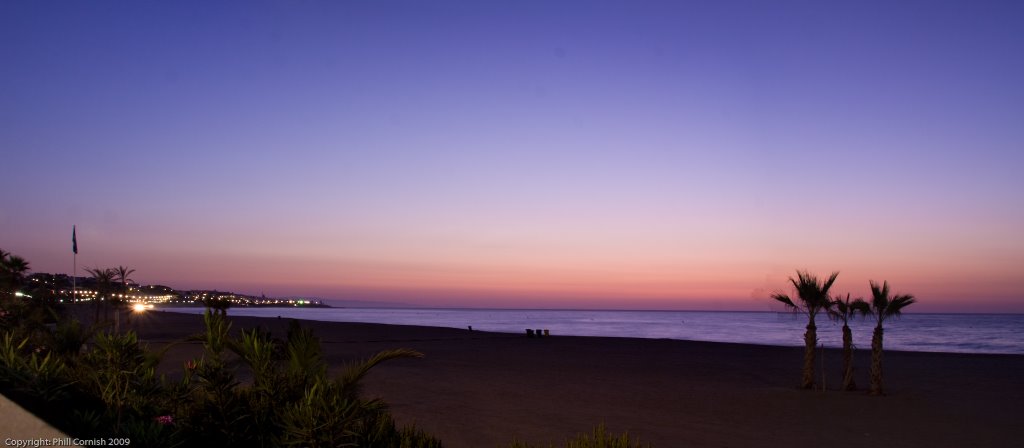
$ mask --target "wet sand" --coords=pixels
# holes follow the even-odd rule
[[[1018,446],[1020,425],[1024,418],[1024,356],[887,352],[885,359],[887,397],[837,391],[840,381],[840,353],[825,350],[826,391],[797,390],[802,358],[802,348],[665,340],[556,336],[544,338],[443,328],[307,321],[323,342],[326,358],[336,372],[345,363],[390,348],[413,348],[425,354],[425,358],[396,360],[377,367],[366,380],[364,394],[386,400],[399,423],[414,423],[443,440],[446,447],[502,447],[517,439],[547,446],[604,422],[613,432],[627,431],[655,447],[872,446],[930,447],[943,446]],[[155,348],[201,330],[201,316],[151,311],[131,324]],[[183,361],[201,355],[202,347],[194,343],[176,345],[167,352],[161,369],[169,373],[180,372]],[[234,329],[261,326],[284,338],[287,319],[231,317]],[[858,385],[867,386],[868,353],[861,351],[856,359]]]

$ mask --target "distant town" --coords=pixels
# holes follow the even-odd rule
[[[212,302],[226,303],[233,307],[328,307],[321,299],[296,297],[278,298],[248,295],[215,290],[179,290],[163,285],[141,285],[129,281],[123,291],[108,293],[111,298],[131,305],[186,306],[204,306]],[[98,299],[105,300],[94,277],[72,277],[66,274],[35,273],[26,277],[27,283],[31,285],[35,291],[47,291],[52,299],[62,303],[91,302]]]

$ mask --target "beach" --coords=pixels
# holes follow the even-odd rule
[[[556,336],[529,339],[525,334],[491,333],[447,328],[304,321],[319,336],[332,372],[340,372],[345,363],[391,348],[412,348],[425,354],[425,358],[393,360],[374,369],[364,382],[364,396],[384,399],[400,424],[415,424],[441,439],[447,447],[504,447],[514,439],[547,446],[604,423],[613,432],[628,432],[655,447],[860,446],[1017,446],[1019,422],[1024,421],[1024,356],[903,352],[885,352],[886,397],[867,396],[868,352],[862,349],[857,355],[859,392],[840,392],[840,352],[824,351],[825,391],[798,390],[802,348],[669,340]],[[150,311],[134,318],[130,325],[154,349],[202,330],[202,316]],[[202,346],[183,342],[168,349],[160,370],[174,376],[186,360],[202,356]],[[287,319],[230,316],[234,330],[261,326],[284,338]]]

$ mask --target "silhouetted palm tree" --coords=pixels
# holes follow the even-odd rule
[[[902,309],[914,303],[916,299],[911,295],[902,295],[890,296],[889,285],[885,281],[880,287],[875,281],[869,281],[872,291],[871,313],[875,316],[877,323],[873,333],[872,342],[872,356],[870,372],[870,395],[883,395],[883,377],[882,366],[883,344],[883,324],[886,319],[900,316]]]
[[[797,301],[792,300],[788,295],[779,293],[773,294],[772,298],[784,304],[788,308],[808,316],[808,322],[804,336],[805,348],[801,387],[805,389],[811,389],[814,385],[814,371],[815,351],[817,340],[815,318],[817,314],[823,310],[827,311],[833,304],[828,294],[839,273],[834,271],[824,282],[819,282],[818,278],[805,271],[797,270],[797,279],[789,278],[797,293]]]
[[[134,269],[130,269],[124,266],[119,266],[113,269],[115,273],[115,279],[121,283],[121,298],[114,298],[111,302],[114,308],[115,333],[119,332],[120,314],[122,310],[123,306],[126,302],[125,298],[128,294],[128,282],[132,280],[127,277],[136,271]]]
[[[127,282],[133,281],[127,277],[136,271],[134,269],[130,269],[124,266],[119,266],[113,269],[115,272],[115,279],[121,283],[122,288],[122,292],[127,292]]]
[[[852,331],[849,326],[849,320],[856,315],[864,316],[870,314],[870,306],[867,302],[860,298],[851,300],[850,294],[847,294],[845,300],[838,296],[833,301],[833,306],[829,311],[829,315],[832,319],[843,323],[842,331],[843,333],[843,390],[856,390],[856,385],[853,376],[853,344]]]
[[[100,308],[106,300],[110,300],[110,295],[117,273],[115,269],[107,268],[87,268],[86,271],[92,275],[96,285],[96,294],[94,298],[95,308],[95,322],[99,322],[100,314]]]
[[[7,258],[10,254],[10,253],[0,248],[0,270],[4,271],[0,273],[0,275],[5,275],[6,271],[6,264]],[[6,279],[0,276],[0,282]],[[1,282],[0,286],[4,286]]]
[[[0,275],[2,275],[3,286],[12,294],[18,291],[24,281],[25,275],[29,270],[29,263],[22,257],[0,250]]]
[[[7,262],[8,258],[11,254],[8,252],[0,249],[0,299],[4,296],[9,292],[8,289],[9,288],[8,281]]]
[[[11,324],[19,324],[23,320],[19,310],[25,310],[25,303],[17,296],[25,275],[29,268],[28,262],[22,258],[0,249],[0,322],[5,328]]]

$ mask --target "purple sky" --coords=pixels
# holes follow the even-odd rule
[[[70,230],[78,225],[79,267],[131,265],[139,282],[277,295],[315,295],[328,298],[401,301],[418,305],[769,310],[767,294],[783,288],[795,269],[841,273],[838,290],[864,296],[871,278],[920,297],[919,311],[1024,311],[1024,17],[1022,2],[669,2],[477,2],[75,2],[7,1],[0,4],[0,248],[26,257],[37,272],[71,271]]]

